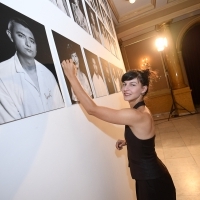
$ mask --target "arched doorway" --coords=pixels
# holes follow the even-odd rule
[[[200,23],[198,23],[194,25],[187,31],[182,40],[182,55],[189,84],[190,87],[192,91],[192,95],[193,101],[195,105],[200,105]]]

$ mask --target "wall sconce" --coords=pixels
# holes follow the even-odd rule
[[[128,1],[132,4],[135,3],[136,0],[130,0]]]
[[[157,48],[158,51],[163,51],[165,48],[166,47],[168,46],[167,38],[157,38],[155,42],[155,44]]]
[[[142,67],[146,67],[144,68],[150,67],[150,63],[149,65],[148,60],[149,59],[145,58],[142,60]]]

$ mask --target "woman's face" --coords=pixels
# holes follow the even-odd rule
[[[134,79],[126,81],[124,81],[122,87],[122,91],[124,98],[125,101],[129,101],[129,102],[133,100],[135,100],[145,92],[147,88],[147,86],[142,86],[142,85],[137,78],[134,78]]]

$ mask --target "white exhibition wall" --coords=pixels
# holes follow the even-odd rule
[[[125,71],[121,54],[118,45],[118,57],[108,50],[78,25],[74,21],[69,1],[66,1],[69,9],[70,18],[48,0],[0,0],[1,3],[34,20],[43,25],[45,28],[54,64],[65,106],[62,108],[0,125],[0,200],[7,200],[102,200],[135,199],[134,188],[134,182],[130,177],[126,154],[126,148],[119,152],[115,148],[116,139],[123,138],[124,127],[107,123],[88,115],[79,104],[72,104],[61,66],[53,36],[52,30],[80,45],[84,56],[84,48],[115,66]],[[97,104],[117,109],[128,106],[123,100],[121,93],[116,93],[93,99]],[[94,93],[94,87],[91,83],[91,78],[85,56],[83,57],[86,64],[89,80]],[[86,11],[85,3],[82,0],[84,9]]]

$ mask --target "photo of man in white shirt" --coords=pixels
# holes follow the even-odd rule
[[[58,85],[54,76],[50,70],[49,70],[42,64],[35,59],[37,52],[37,46],[35,38],[28,24],[23,20],[19,18],[14,18],[8,21],[8,27],[6,33],[10,40],[14,45],[16,52],[11,58],[0,63],[0,124],[20,119],[59,108],[64,107],[64,103]]]
[[[96,93],[96,97],[100,97],[108,95],[108,92],[106,84],[103,78],[103,76],[100,67],[99,63],[98,58],[96,55],[89,51],[85,49],[84,48],[88,65],[92,79],[94,87],[95,93]]]

